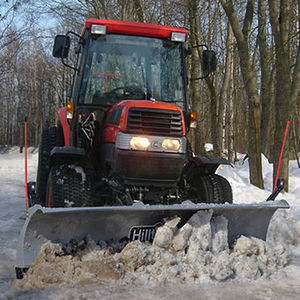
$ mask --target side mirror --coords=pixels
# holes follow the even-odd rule
[[[214,51],[210,50],[204,50],[202,54],[203,55],[202,60],[202,69],[204,73],[204,74],[208,74],[216,71],[216,67],[217,63],[216,54]]]
[[[57,35],[55,38],[55,40],[52,54],[53,54],[54,57],[61,58],[63,59],[68,57],[71,41],[70,37],[66,35]]]

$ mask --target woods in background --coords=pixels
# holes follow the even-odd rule
[[[192,111],[198,112],[198,127],[190,131],[194,151],[199,154],[204,154],[204,144],[209,142],[214,145],[214,154],[228,157],[229,161],[234,161],[236,152],[247,153],[249,157],[250,169],[250,182],[261,188],[265,187],[262,176],[261,152],[274,164],[274,174],[277,169],[280,151],[288,118],[292,118],[288,141],[285,147],[280,176],[288,180],[288,167],[290,159],[296,159],[300,146],[299,134],[300,122],[299,118],[300,104],[299,97],[300,75],[299,21],[300,9],[300,0],[244,0],[240,1],[226,0],[212,0],[208,1],[192,0],[84,0],[42,0],[38,1],[24,0],[0,0],[0,144],[14,145],[19,144],[23,122],[26,116],[29,123],[29,144],[37,146],[42,127],[57,123],[57,110],[66,102],[72,79],[72,70],[65,67],[51,55],[54,36],[70,30],[80,33],[82,26],[87,18],[102,18],[153,23],[187,28],[190,33],[187,45],[191,50],[191,54],[187,58],[189,81],[189,94]],[[203,43],[218,53],[218,68],[216,72],[203,80],[192,80],[200,75],[201,48],[192,47]]]

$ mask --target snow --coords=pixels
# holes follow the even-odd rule
[[[150,272],[150,266],[139,265],[145,251],[150,251],[140,244],[134,247],[130,243],[121,251],[123,260],[129,259],[133,264],[137,263],[141,269],[139,282],[133,281],[131,276],[128,280],[128,285],[123,286],[103,280],[101,286],[96,282],[87,284],[83,282],[77,283],[71,288],[57,284],[42,289],[36,288],[29,290],[15,290],[10,287],[16,275],[14,271],[17,239],[26,216],[24,180],[24,154],[19,154],[19,148],[15,147],[8,151],[0,150],[0,299],[67,299],[71,298],[78,299],[171,299],[188,298],[194,299],[219,298],[221,294],[223,299],[242,298],[249,299],[299,299],[300,289],[300,251],[299,246],[300,238],[300,171],[295,160],[290,162],[290,192],[278,196],[278,198],[287,200],[291,207],[288,211],[278,211],[270,226],[268,236],[268,240],[271,245],[276,245],[270,251],[265,243],[257,239],[240,238],[235,246],[234,255],[231,259],[225,244],[226,234],[223,229],[227,221],[222,217],[210,227],[201,219],[205,223],[196,229],[192,226],[197,220],[191,221],[189,225],[174,233],[174,225],[178,220],[171,220],[162,230],[162,236],[157,238],[156,252],[148,254],[147,260],[153,255],[163,255],[165,260],[169,262],[169,267],[157,264],[157,268],[168,272],[168,276],[177,272],[179,267],[173,264],[174,257],[165,248],[172,247],[180,252],[185,247],[187,242],[196,241],[188,250],[187,258],[192,262],[197,260],[197,251],[204,251],[211,250],[206,258],[211,268],[211,275],[216,280],[200,281],[196,284],[189,281],[173,282],[166,284],[157,284],[160,275]],[[226,177],[232,186],[234,202],[242,203],[259,202],[268,197],[272,190],[272,167],[263,156],[263,170],[266,189],[262,190],[249,184],[248,173],[248,162],[237,162],[234,168],[225,165],[218,170],[219,174]],[[37,152],[28,151],[28,181],[35,181],[37,161]],[[114,276],[114,280],[118,279],[118,273],[109,264],[105,267],[98,267],[97,272]],[[93,258],[94,252],[85,253],[85,268],[91,272],[93,266],[88,263]],[[217,282],[231,277],[233,272],[239,275],[237,280],[228,279],[224,282]],[[199,245],[198,235],[206,236]],[[59,262],[67,268],[66,258]],[[262,268],[268,276],[259,276]],[[117,269],[122,271],[122,265],[118,264]],[[133,255],[137,258],[136,262],[131,259]],[[272,250],[272,255],[267,254]],[[147,267],[149,272],[144,272]],[[49,272],[53,271],[50,266]]]
[[[82,180],[81,182],[83,185],[86,180],[86,175],[82,167],[73,165],[72,165],[67,166],[71,169],[74,169],[76,173],[80,174],[81,176],[81,180]]]
[[[213,151],[214,147],[213,148],[213,144],[209,143],[206,143],[204,146],[206,152],[208,152]]]

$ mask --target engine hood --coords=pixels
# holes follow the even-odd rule
[[[159,101],[143,100],[124,100],[116,104],[112,107],[112,109],[116,107],[126,107],[130,108],[131,107],[150,108],[158,109],[173,110],[182,111],[181,108],[174,104]]]
[[[114,143],[116,139],[116,136],[119,131],[141,134],[146,134],[162,136],[174,136],[173,128],[174,128],[176,136],[185,136],[186,131],[184,115],[182,109],[176,105],[164,102],[145,100],[124,100],[112,106],[108,112],[105,123],[104,134],[104,141]],[[152,121],[150,120],[153,116],[153,126],[154,126],[153,130],[148,131],[147,126],[152,127]],[[164,132],[163,127],[168,125],[168,130]],[[179,124],[179,129],[176,128],[178,122]],[[159,128],[162,128],[161,133]],[[135,116],[138,118],[134,120]],[[157,120],[161,120],[158,123]]]

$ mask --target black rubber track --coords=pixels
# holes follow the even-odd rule
[[[222,204],[227,202],[232,204],[232,191],[230,185],[226,179],[218,175],[214,174],[209,175],[197,176],[193,178],[192,183],[192,190],[191,197],[194,198],[193,200],[199,203],[213,203]]]
[[[46,207],[72,207],[91,206],[92,204],[89,187],[87,181],[82,178],[82,174],[80,172],[76,172],[75,166],[63,165],[52,167],[49,174],[47,186],[46,201]]]
[[[53,127],[44,128],[41,137],[39,148],[38,168],[37,171],[37,198],[40,204],[44,206],[45,205],[47,181],[50,170],[50,153],[52,149],[56,146],[64,146],[63,130],[61,126],[55,127],[57,126],[51,126]]]

